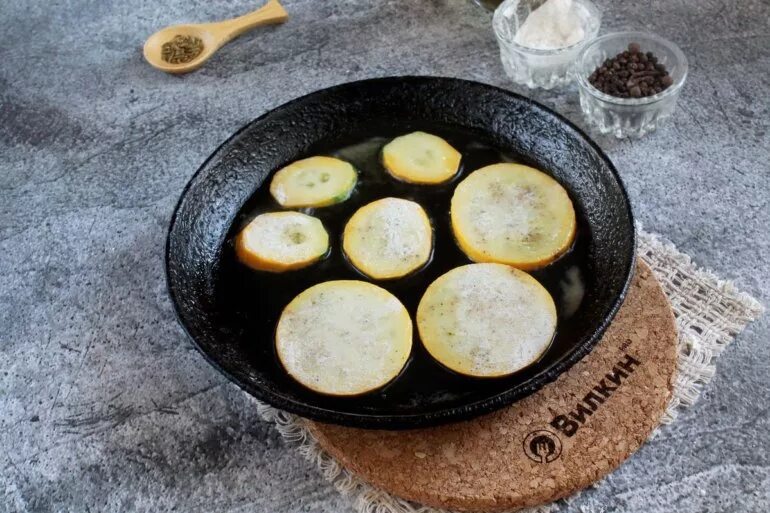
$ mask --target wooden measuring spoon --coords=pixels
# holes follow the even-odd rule
[[[257,10],[239,17],[219,22],[210,23],[175,25],[160,30],[149,37],[144,45],[143,54],[148,63],[156,68],[169,73],[178,74],[188,73],[200,67],[221,47],[241,34],[258,26],[285,22],[288,18],[288,14],[277,0],[270,0],[267,4]],[[170,41],[177,35],[198,37],[203,43],[203,49],[201,53],[189,62],[174,64],[164,61],[161,56],[163,44]]]

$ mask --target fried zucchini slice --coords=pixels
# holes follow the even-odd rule
[[[430,259],[432,248],[432,228],[426,213],[420,205],[411,201],[397,198],[388,197],[370,203],[357,210],[345,226],[343,237],[343,249],[348,259],[357,269],[370,278],[384,280],[402,277],[423,266]]]
[[[461,154],[442,138],[428,133],[417,131],[394,139],[383,148],[382,153],[383,164],[388,172],[397,179],[405,182],[419,184],[439,184],[449,180],[457,174],[460,164]]]
[[[416,320],[422,342],[430,355],[447,368],[464,375],[476,377],[499,377],[509,375],[522,369],[537,361],[550,345],[556,331],[557,315],[554,301],[546,289],[529,274],[507,265],[486,263],[461,266],[442,275],[428,287],[418,306]]]
[[[254,269],[273,272],[282,272],[306,267],[314,263],[326,254],[329,248],[329,237],[321,221],[314,217],[297,212],[276,212],[262,214],[253,219],[236,237],[236,254],[241,261]]]
[[[403,304],[391,293],[375,285],[363,281],[341,280],[320,283],[300,293],[283,310],[276,329],[275,342],[278,358],[288,374],[303,385],[319,393],[338,396],[349,396],[363,394],[380,388],[395,378],[403,368],[411,352],[412,340],[412,321]]]
[[[277,171],[273,177],[270,186],[270,192],[273,197],[281,206],[290,208],[313,207],[323,207],[342,202],[349,198],[357,182],[357,174],[353,166],[349,163],[339,159],[323,156],[316,156],[297,161]]]
[[[502,163],[485,167],[475,171],[458,184],[451,201],[451,222],[454,235],[461,250],[472,260],[478,262],[494,262],[508,264],[524,270],[538,269],[554,261],[571,247],[576,231],[576,217],[572,202],[564,188],[550,176],[533,168],[518,164]]]

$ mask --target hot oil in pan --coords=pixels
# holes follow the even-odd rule
[[[588,251],[585,225],[578,207],[578,232],[573,248],[553,264],[532,273],[549,291],[555,300],[559,314],[557,333],[551,347],[540,362],[509,377],[498,379],[475,379],[459,375],[442,367],[429,356],[422,346],[415,325],[412,355],[401,375],[380,391],[353,398],[328,398],[310,391],[293,381],[281,367],[275,354],[273,340],[275,326],[282,310],[298,293],[319,282],[340,279],[357,279],[370,281],[390,291],[401,300],[414,320],[417,306],[427,286],[439,276],[451,269],[471,262],[458,248],[452,236],[449,215],[450,200],[457,182],[475,169],[501,162],[517,162],[533,165],[525,159],[497,150],[477,135],[463,131],[430,127],[429,131],[444,138],[463,154],[461,170],[450,183],[437,186],[418,186],[397,181],[384,171],[380,159],[381,148],[393,137],[410,131],[409,129],[338,148],[315,148],[302,158],[316,154],[332,155],[352,163],[360,173],[358,183],[351,197],[345,202],[328,207],[300,210],[320,218],[329,233],[331,249],[327,257],[320,262],[302,270],[276,274],[255,271],[238,262],[232,247],[232,239],[245,224],[260,213],[282,210],[269,194],[269,178],[243,208],[231,231],[231,241],[223,255],[220,286],[226,288],[227,304],[219,306],[229,317],[227,324],[234,327],[233,337],[247,348],[256,371],[273,375],[282,393],[312,399],[317,405],[338,404],[343,400],[352,411],[405,414],[449,407],[468,400],[469,396],[485,396],[500,391],[539,372],[551,354],[564,354],[564,348],[574,343],[571,327],[578,318],[586,280],[590,278],[586,257]],[[346,222],[358,208],[372,201],[389,196],[410,199],[421,204],[430,217],[434,230],[434,249],[432,259],[424,268],[406,277],[390,281],[368,280],[348,263],[341,250],[341,235]]]

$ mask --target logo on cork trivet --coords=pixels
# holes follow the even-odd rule
[[[626,352],[623,359],[619,361],[612,367],[611,371],[605,374],[598,382],[584,397],[581,401],[576,404],[576,408],[567,414],[556,415],[550,422],[550,426],[568,437],[574,436],[580,428],[587,420],[629,377],[641,363],[641,362]]]
[[[538,430],[530,433],[525,439],[523,445],[525,454],[532,460],[539,463],[549,463],[555,460],[561,455],[562,445],[560,440],[556,434],[546,430]]]

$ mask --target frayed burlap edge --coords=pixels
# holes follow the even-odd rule
[[[661,284],[672,305],[679,331],[678,344],[679,350],[678,373],[671,400],[661,420],[662,425],[673,423],[680,409],[690,406],[696,402],[703,388],[715,374],[716,360],[723,350],[750,322],[758,317],[764,308],[748,294],[738,291],[731,282],[722,280],[709,271],[698,268],[688,256],[678,251],[674,245],[639,229],[639,256],[650,267]],[[300,418],[257,401],[258,412],[264,420],[273,423],[284,440],[297,448],[300,454],[317,467],[325,478],[342,494],[352,500],[353,509],[359,513],[449,513],[443,510],[422,506],[399,498],[366,483],[348,471],[321,449]],[[537,507],[521,510],[522,513],[551,513],[559,510],[568,499]]]

